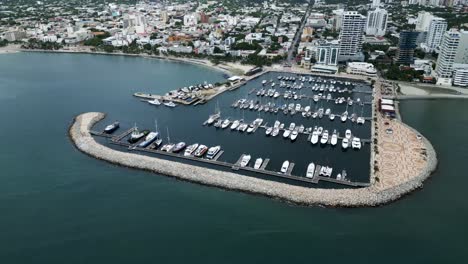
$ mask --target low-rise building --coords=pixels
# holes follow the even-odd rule
[[[376,76],[377,72],[373,64],[364,62],[349,62],[347,65],[347,67],[346,72],[350,74],[360,75],[371,76]]]

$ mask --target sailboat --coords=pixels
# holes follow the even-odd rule
[[[171,143],[170,139],[169,132],[169,131],[167,127],[167,135],[168,143],[164,145],[163,146],[161,149],[162,151],[171,152],[172,149],[174,148],[175,144]]]

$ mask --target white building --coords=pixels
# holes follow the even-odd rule
[[[380,0],[373,0],[371,6],[372,7],[374,8],[379,6],[380,4]]]
[[[342,20],[344,12],[344,9],[337,9],[332,11],[333,15],[333,29],[337,31],[339,31],[341,28],[342,24]]]
[[[466,64],[456,64],[454,65],[453,78],[453,85],[458,86],[467,87],[468,85],[468,65]]]
[[[384,9],[377,8],[373,11],[369,11],[368,14],[366,26],[366,35],[383,36],[385,35],[386,29],[387,28],[388,12]]]
[[[349,62],[347,66],[346,72],[349,74],[363,75],[368,76],[376,76],[377,72],[373,64],[364,62]]]
[[[427,52],[429,52],[438,51],[440,45],[442,41],[442,38],[447,29],[447,22],[445,19],[437,17],[433,17],[430,23],[426,39],[424,45],[421,45],[423,49]]]
[[[183,20],[184,26],[194,26],[198,23],[197,21],[197,17],[193,14],[186,14],[185,16],[184,14]]]
[[[418,31],[425,32],[429,30],[429,26],[434,16],[433,17],[432,13],[424,11],[420,11],[418,14],[415,30]]]
[[[438,84],[450,85],[452,83],[453,67],[454,63],[468,64],[468,31],[459,31],[452,29],[445,33],[443,38],[435,70],[438,78]]]
[[[364,33],[366,22],[366,17],[362,15],[355,11],[347,11],[343,13],[342,22],[342,26],[339,38],[340,42],[340,53],[339,53],[341,61],[352,59],[361,52],[364,39]]]
[[[336,66],[338,63],[339,45],[339,41],[337,40],[332,40],[330,41],[321,41],[317,48],[317,51],[315,55],[316,57],[316,62],[317,64],[328,65],[332,65]]]

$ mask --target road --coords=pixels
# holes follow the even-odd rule
[[[308,17],[309,16],[311,11],[311,7],[313,6],[314,2],[313,0],[310,0],[309,5],[301,21],[301,24],[298,29],[296,33],[292,42],[291,47],[288,52],[288,54],[286,62],[290,65],[292,65],[294,58],[294,54],[297,49],[300,39],[301,36]]]

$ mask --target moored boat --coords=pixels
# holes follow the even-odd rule
[[[203,145],[199,145],[197,149],[195,150],[194,155],[194,156],[199,157],[201,157],[207,152],[208,148],[207,146]]]
[[[287,160],[283,162],[282,166],[280,171],[282,172],[280,173],[286,173],[290,165],[289,161]]]
[[[215,147],[210,147],[208,150],[206,157],[209,159],[213,159],[220,151],[221,150],[221,146],[213,146]]]
[[[260,168],[263,163],[263,159],[261,158],[257,158],[254,165],[254,169],[260,169]]]
[[[315,165],[313,162],[309,164],[307,168],[306,177],[309,178],[313,178],[315,170]]]
[[[198,147],[200,145],[197,143],[190,145],[186,148],[184,152],[184,156],[191,156]]]
[[[244,155],[241,160],[240,166],[242,167],[246,167],[250,161],[251,157],[250,155]]]
[[[110,134],[117,130],[120,126],[119,122],[115,122],[105,127],[104,132],[105,133]]]
[[[173,147],[172,151],[176,153],[180,152],[181,151],[186,147],[186,143],[184,142],[180,142],[178,143]]]

